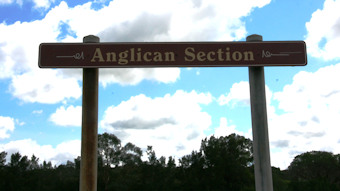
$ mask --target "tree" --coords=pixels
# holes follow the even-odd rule
[[[331,179],[335,176],[339,169],[339,166],[337,161],[333,154],[329,152],[317,151],[310,151],[312,152],[307,152],[296,156],[288,168],[292,178],[304,181],[307,180],[319,179],[322,178]]]
[[[118,182],[111,181],[113,177],[116,181],[119,175],[116,172],[121,169],[122,166],[133,166],[140,165],[142,162],[141,158],[143,153],[141,149],[133,144],[132,143],[128,143],[123,146],[121,145],[121,141],[118,137],[113,134],[103,133],[105,134],[98,135],[98,159],[99,169],[98,167],[99,175],[99,186],[103,186],[102,190],[110,190],[115,188],[122,189]],[[133,169],[135,167],[129,167]]]
[[[104,185],[103,186],[102,190],[109,190],[109,186],[111,178],[112,178],[111,173],[111,169],[112,167],[116,167],[118,166],[120,162],[121,148],[121,143],[120,139],[113,134],[104,133],[98,135],[98,163],[103,165],[104,166],[99,166],[98,171],[99,176],[98,177],[98,186]]]
[[[324,190],[331,189],[336,185],[340,189],[339,181],[340,173],[340,166],[336,156],[329,152],[319,151],[310,151],[312,152],[307,152],[296,156],[288,168],[289,173],[293,181],[292,186],[301,189],[299,186],[304,185],[302,186],[307,187],[310,189],[313,187],[313,189],[319,188]],[[299,185],[297,185],[297,182],[300,182]]]
[[[4,151],[0,153],[0,168],[4,166],[5,166],[6,160],[7,152]]]
[[[18,152],[16,152],[11,155],[6,174],[6,176],[10,182],[9,181],[5,187],[9,190],[26,190],[29,188],[24,186],[28,184],[28,179],[24,177],[28,177],[28,171],[29,161],[27,157],[28,156],[23,156]]]
[[[170,168],[175,168],[176,167],[176,163],[174,158],[171,156],[168,157],[167,167]]]
[[[251,181],[251,174],[248,167],[253,163],[252,142],[250,139],[246,139],[245,137],[234,134],[230,134],[232,135],[217,138],[212,136],[208,139],[206,138],[202,140],[201,147],[200,151],[204,157],[205,161],[205,165],[207,169],[209,176],[207,177],[212,183],[212,189],[217,190],[225,189],[230,190],[243,190],[251,188],[253,185],[253,181]]]
[[[252,162],[251,141],[241,136],[233,134],[226,137],[212,137],[202,140],[199,151],[192,151],[191,154],[184,156],[179,160],[179,166],[176,166],[176,162],[174,157],[167,158],[163,156],[157,157],[155,152],[152,146],[148,146],[146,152],[148,161],[142,162],[141,158],[143,153],[141,149],[132,143],[126,143],[123,147],[120,140],[113,134],[104,133],[98,136],[98,190],[206,190],[251,190],[250,187],[254,187],[254,181],[249,169]],[[42,190],[46,191],[53,190],[76,190],[79,186],[80,157],[61,165],[52,167],[51,162],[44,161],[39,166],[39,159],[34,154],[30,159],[18,153],[13,153],[8,164],[0,168],[0,190]],[[5,164],[6,152],[0,152],[0,164]]]
[[[218,138],[211,136],[209,140],[206,138],[202,141],[201,146],[201,151],[204,153],[207,164],[210,167],[221,164],[225,164],[225,160],[227,159],[236,163],[244,167],[248,166],[252,163],[253,159],[252,147],[252,143],[250,139],[246,139],[245,137],[234,134],[224,137],[222,136]]]
[[[198,151],[192,151],[191,154],[183,156],[180,160],[179,160],[182,180],[182,184],[183,190],[209,190],[205,187],[209,185],[206,177],[208,176],[207,173],[207,169],[205,166],[205,161],[204,156],[203,156],[201,151],[197,152]]]
[[[234,134],[224,137],[223,136],[219,137],[212,136],[209,138],[202,139],[200,150],[198,152],[194,151],[189,155],[182,157],[179,161],[181,169],[181,174],[185,179],[183,182],[185,190],[252,190],[254,187],[254,183],[252,173],[250,167],[253,162],[252,143],[250,139]]]
[[[7,181],[6,183],[7,175],[6,168],[5,166],[7,153],[4,151],[0,153],[0,188],[5,189],[6,187]]]
[[[19,166],[19,164],[21,157],[21,155],[18,151],[17,153],[13,153],[11,156],[9,166],[11,167],[15,167]]]
[[[127,164],[132,165],[130,164],[136,165],[141,164],[142,161],[141,158],[143,154],[142,150],[140,148],[129,142],[122,148],[120,153],[121,155],[120,157],[122,162],[124,165]]]
[[[154,151],[152,146],[147,146],[147,150],[146,152],[148,156],[148,164],[152,165],[156,165],[157,163],[157,158],[155,154],[155,151]]]
[[[78,157],[74,159],[75,169],[76,167],[77,172],[81,173],[80,172],[80,168],[81,158],[79,155]],[[99,162],[98,160],[98,164],[99,166]]]
[[[281,171],[281,169],[280,168],[272,167],[272,173],[273,185],[273,189],[276,191],[284,191],[288,190],[289,182],[286,171]]]
[[[47,163],[44,159],[42,166],[40,167],[45,170],[52,169],[53,169],[52,165],[50,161],[48,162]]]
[[[338,155],[335,155],[335,157],[339,165],[340,165],[340,154],[336,154]]]
[[[40,167],[39,162],[39,158],[38,158],[33,154],[29,162],[29,164],[28,169],[31,170],[39,169]]]
[[[56,177],[55,175],[55,179],[57,186],[58,190],[75,190],[79,189],[79,174],[76,170],[75,163],[72,163],[74,162],[68,160],[66,163],[67,164],[62,164],[60,165],[55,169],[54,170]]]
[[[29,162],[28,158],[26,157],[28,156],[20,156],[22,155],[18,152],[17,152],[13,154],[12,153],[10,160],[9,166],[15,169],[21,171],[19,172],[23,172],[27,170],[28,170]]]
[[[110,165],[116,166],[118,165],[120,161],[121,147],[121,141],[113,134],[103,133],[105,134],[99,134],[98,137],[98,153],[102,158],[104,164],[103,165],[110,167],[112,166]]]

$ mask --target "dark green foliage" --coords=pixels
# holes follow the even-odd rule
[[[103,163],[105,166],[109,166],[112,165],[116,166],[119,164],[121,151],[121,142],[116,136],[112,134],[104,133],[105,134],[98,135],[98,153],[102,158]]]
[[[278,168],[272,167],[272,171],[273,185],[273,189],[276,191],[284,191],[289,190],[288,188],[289,182],[289,178],[287,174],[287,171],[281,171],[280,168]]]
[[[10,160],[7,164],[0,167],[0,190],[13,191],[45,191],[68,190],[78,190],[79,180],[79,167],[77,171],[75,164],[69,161],[64,165],[60,165],[56,168],[52,168],[51,162],[47,162],[45,161],[41,164],[39,164],[39,159],[33,155],[32,155],[30,160],[27,156],[22,156],[18,152],[11,155]],[[3,165],[6,161],[4,156]]]
[[[7,153],[3,151],[3,152],[0,153],[0,167],[1,169],[4,165],[5,166],[6,159]]]
[[[200,151],[194,151],[189,155],[185,156],[180,159],[180,165],[183,174],[187,179],[183,182],[185,190],[252,190],[254,187],[254,181],[252,177],[252,171],[250,171],[249,166],[252,162],[252,144],[250,140],[234,134],[232,134],[226,137],[221,137],[217,138],[213,136],[208,139],[202,139]]]
[[[329,152],[317,151],[310,151],[296,156],[288,168],[289,174],[292,181],[290,185],[290,190],[299,190],[303,189],[308,190],[327,190],[331,191],[336,190],[340,190],[340,166],[338,156],[333,154]]]
[[[162,156],[158,158],[151,145],[146,148],[147,161],[141,161],[143,151],[130,142],[122,146],[120,141],[115,135],[105,133],[98,136],[98,190],[123,191],[147,191],[160,190],[164,191],[219,190],[246,191],[255,190],[252,144],[250,139],[234,134],[224,137],[212,137],[202,140],[200,149],[180,158],[177,165],[174,157],[166,158]],[[29,158],[18,153],[11,154],[10,159],[6,164],[7,152],[0,152],[0,190],[13,191],[18,190],[22,191],[29,190],[40,191],[79,190],[80,157],[61,165],[52,167],[51,162],[42,161],[34,155]],[[334,155],[328,152],[312,151],[296,156],[287,170],[282,171],[278,168],[272,168],[274,190],[281,191],[309,190],[314,191],[339,191],[340,155]]]

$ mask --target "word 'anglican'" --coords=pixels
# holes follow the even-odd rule
[[[219,49],[206,52],[207,51],[197,51],[192,47],[188,47],[184,50],[184,54],[170,51],[166,52],[159,52],[155,51],[153,52],[147,51],[143,51],[142,48],[131,48],[127,50],[119,52],[102,52],[101,48],[96,48],[92,57],[91,62],[115,62],[121,65],[125,65],[131,62],[176,62],[176,58],[181,55],[184,56],[184,59],[179,59],[188,62],[217,62],[246,61],[254,61],[254,53],[251,51],[242,51],[244,52],[236,51],[231,51],[229,47],[224,48],[226,49],[219,48]]]

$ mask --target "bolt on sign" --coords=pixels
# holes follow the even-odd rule
[[[200,67],[255,66],[303,66],[307,64],[306,45],[304,41],[266,41],[264,42],[180,42],[150,43],[41,43],[39,49],[39,67],[44,68],[127,68],[150,67]]]

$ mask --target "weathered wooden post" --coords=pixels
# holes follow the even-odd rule
[[[99,68],[83,68],[83,83],[82,106],[82,125],[81,148],[81,155],[80,178],[80,191],[97,191],[97,156],[98,134],[98,80],[99,76],[98,72]],[[83,38],[83,43],[99,43],[99,38],[95,36],[90,35]]]
[[[273,191],[272,176],[270,157],[267,116],[266,101],[265,87],[264,70],[264,66],[249,66],[249,74],[250,96],[251,108],[252,124],[253,144],[254,164],[256,191]],[[262,41],[262,36],[258,35],[251,35],[247,37],[247,42],[257,42]]]

